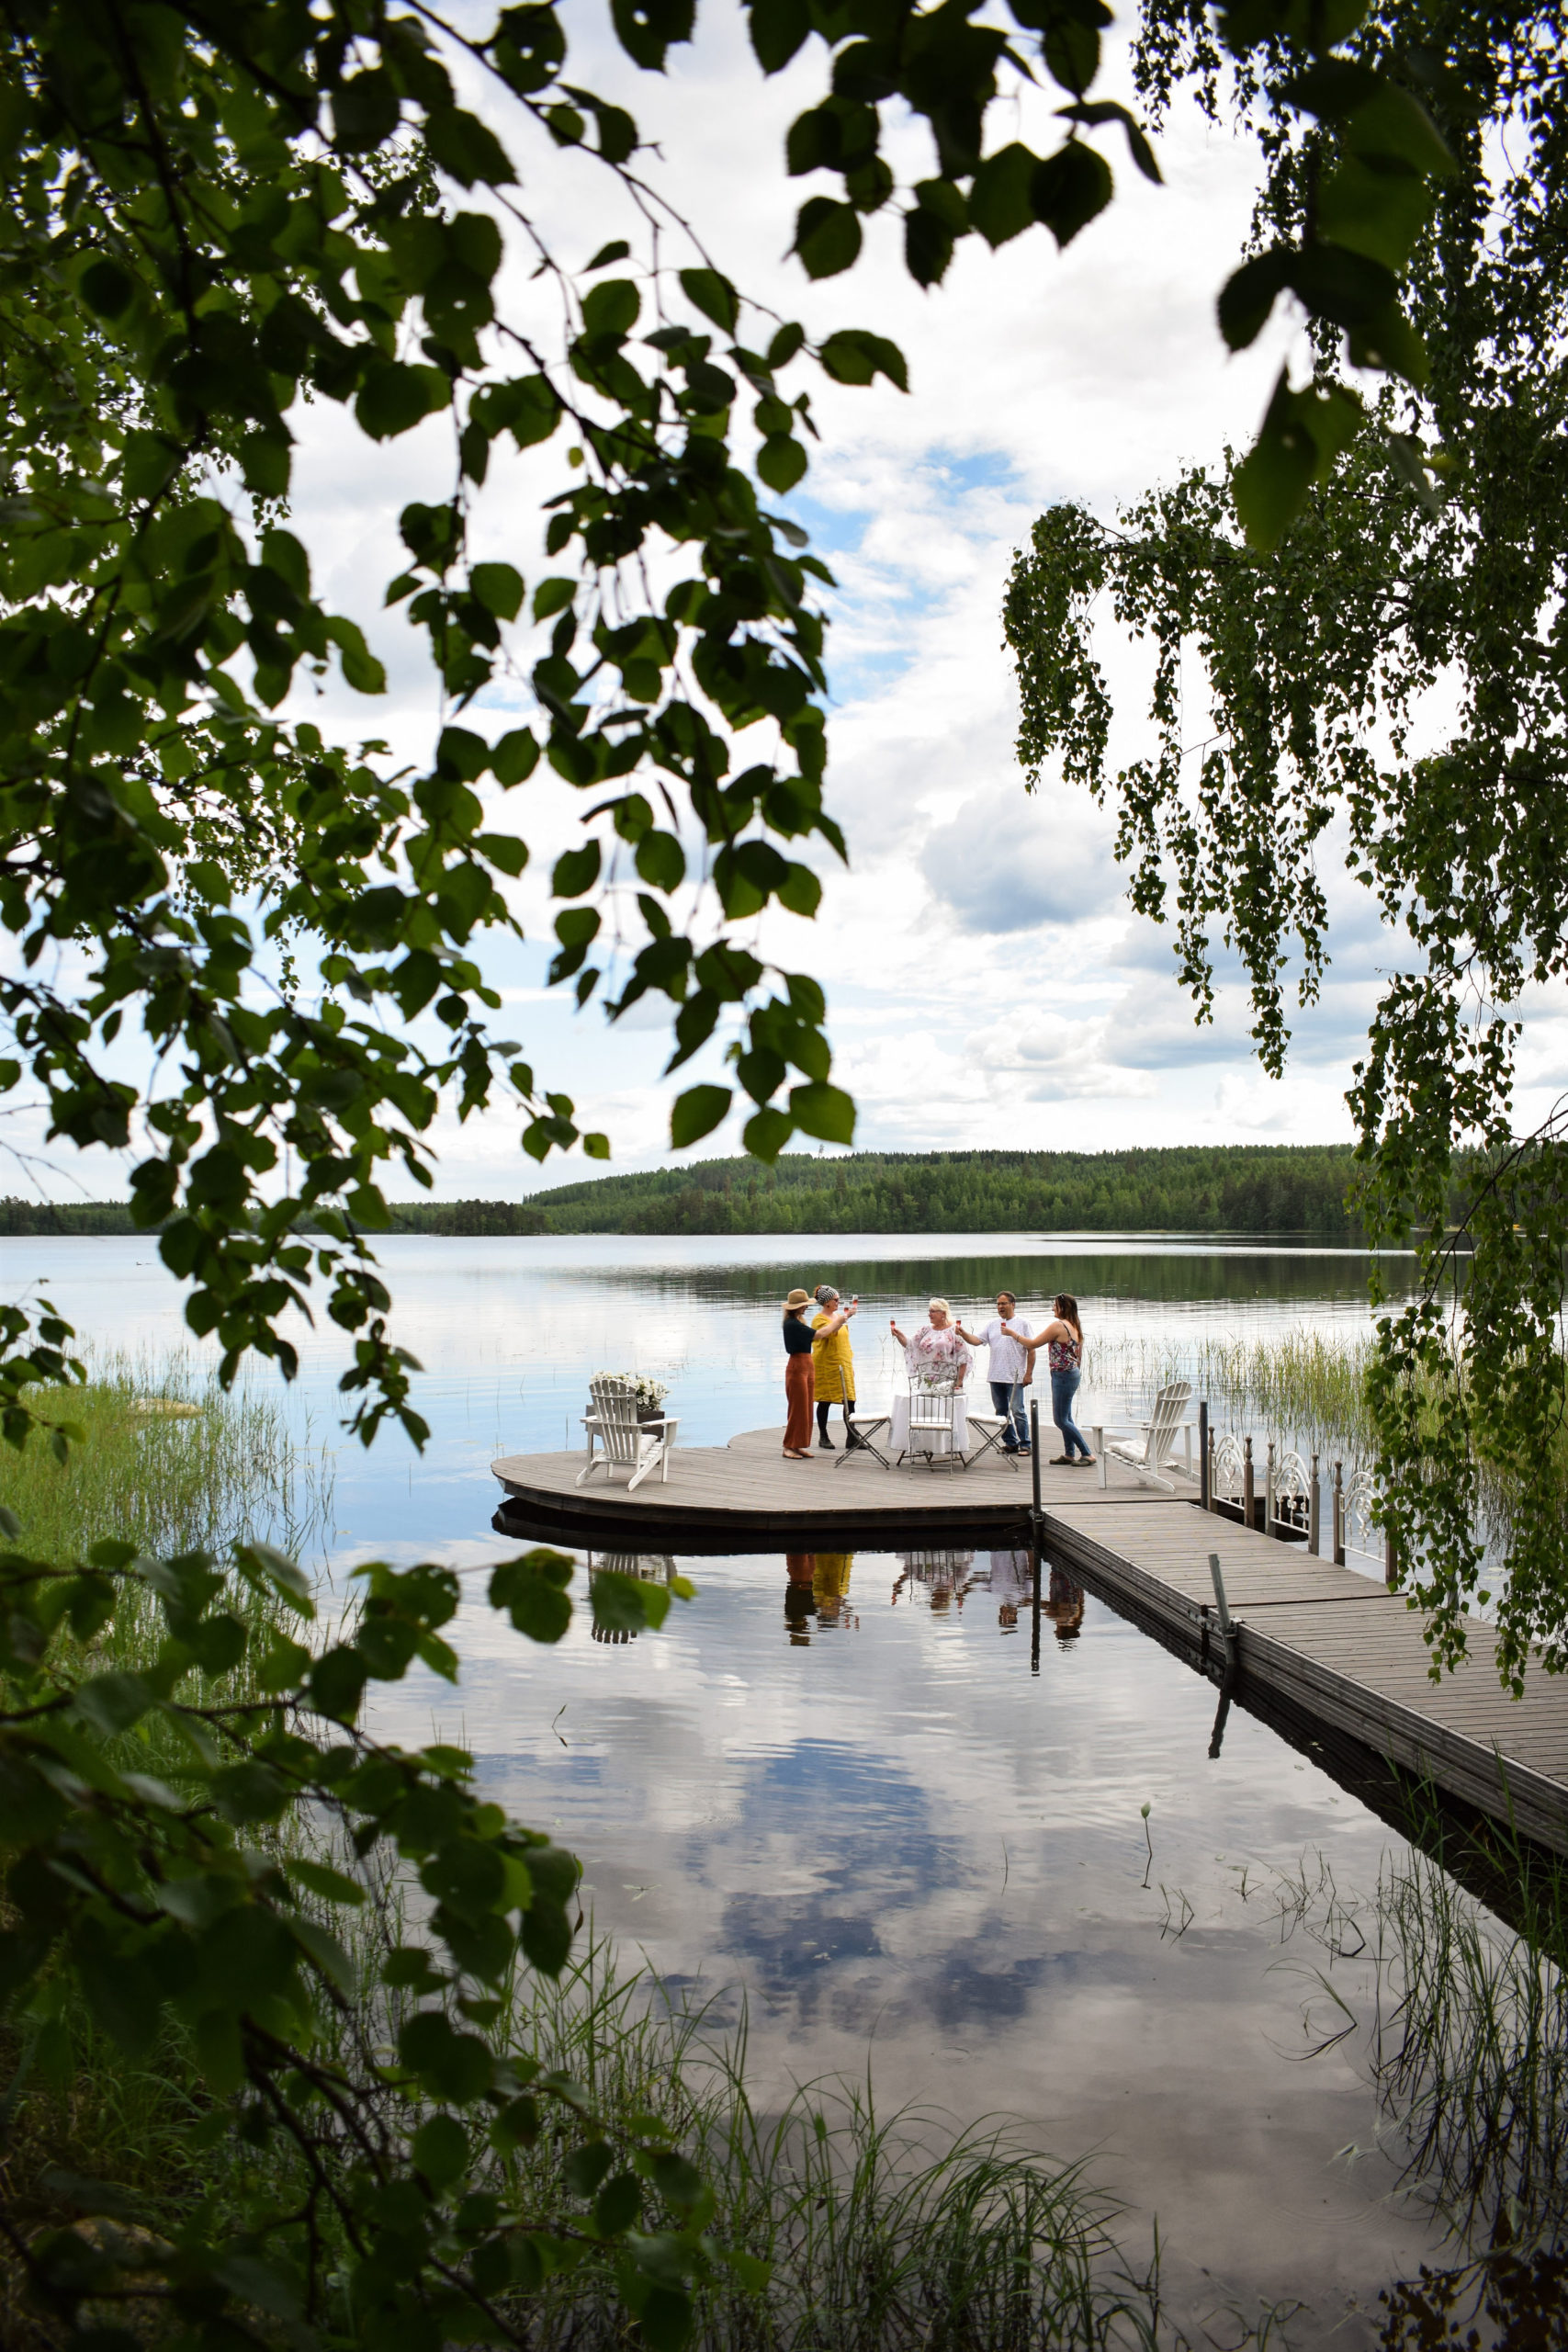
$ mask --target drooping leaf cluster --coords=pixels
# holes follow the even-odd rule
[[[1384,1512],[1406,1589],[1426,1608],[1437,1661],[1462,1654],[1466,1608],[1497,1588],[1503,1676],[1517,1688],[1534,1641],[1549,1668],[1568,1665],[1568,1533],[1554,1454],[1564,1403],[1562,1310],[1568,1211],[1561,1117],[1521,1132],[1514,1109],[1520,1012],[1568,977],[1568,643],[1562,622],[1568,526],[1568,189],[1561,11],[1389,0],[1355,38],[1371,63],[1414,59],[1445,140],[1460,163],[1410,253],[1411,311],[1430,358],[1422,386],[1385,403],[1388,439],[1359,442],[1326,492],[1315,491],[1273,552],[1246,544],[1232,521],[1233,463],[1149,493],[1110,527],[1069,507],[1042,516],[1010,582],[1006,624],[1024,695],[1020,752],[1032,783],[1049,761],[1115,804],[1136,904],[1175,921],[1181,974],[1206,1013],[1216,933],[1244,961],[1264,1067],[1284,1068],[1287,970],[1314,996],[1334,939],[1316,862],[1337,825],[1388,930],[1388,972],[1349,1099],[1360,1136],[1356,1205],[1374,1240],[1418,1237],[1420,1282],[1415,1302],[1381,1319],[1374,1398],[1385,1479]],[[1111,700],[1092,639],[1100,602],[1155,649],[1151,751],[1111,773]],[[1289,230],[1313,197],[1312,145],[1272,118],[1261,231]],[[1164,81],[1215,69],[1188,19],[1171,10],[1156,67]],[[1494,1464],[1516,1498],[1488,1568],[1476,1510],[1482,1465]],[[1182,668],[1197,663],[1211,709],[1195,707]]]
[[[149,2324],[194,2348],[307,2343],[419,2348],[451,2340],[526,2343],[528,2298],[554,2269],[609,2255],[626,2316],[655,2347],[682,2341],[692,2287],[723,2259],[705,2234],[712,2197],[654,2117],[612,2146],[581,2086],[544,2069],[502,2030],[520,1972],[560,1973],[579,1918],[577,1860],[479,1794],[466,1753],[438,1743],[411,1751],[375,1738],[356,1722],[369,1686],[397,1682],[415,1663],[455,1680],[457,1662],[444,1635],[459,1599],[451,1571],[368,1566],[357,1611],[312,1642],[313,1599],[296,1567],[264,1545],[240,1548],[227,1571],[201,1553],[154,1562],[106,1541],[71,1570],[28,1557],[7,1512],[0,1560],[0,1998],[20,2036],[23,2071],[47,2075],[70,1991],[131,2058],[145,2058],[172,2020],[193,2053],[209,2104],[197,2135],[240,2134],[257,2157],[244,2225],[198,2208],[164,2235],[117,2182],[56,2181],[55,2193],[85,2219],[39,2232],[10,2218],[26,2181],[0,2188],[0,2221],[38,2312],[77,2342],[137,2344]],[[557,1641],[570,1620],[570,1561],[536,1550],[492,1569],[488,1598],[529,1639]],[[595,1619],[616,1633],[660,1623],[671,1589],[611,1574],[594,1579]],[[517,2157],[547,2132],[565,2135],[564,2198],[543,2211]],[[150,1607],[158,1629],[133,1667],[104,1664],[119,1616],[145,1624]]]

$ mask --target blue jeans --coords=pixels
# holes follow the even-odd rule
[[[1001,1437],[1003,1447],[1027,1446],[1030,1442],[1028,1424],[1023,1402],[1021,1383],[993,1382],[989,1383],[993,1411],[1003,1419],[1005,1425]]]
[[[1052,1407],[1053,1419],[1061,1433],[1066,1453],[1070,1460],[1077,1451],[1089,1459],[1090,1450],[1073,1419],[1072,1402],[1080,1384],[1081,1370],[1076,1367],[1066,1371],[1051,1370]]]

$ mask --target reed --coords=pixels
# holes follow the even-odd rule
[[[1098,1390],[1145,1402],[1168,1382],[1187,1379],[1197,1395],[1206,1396],[1217,1421],[1258,1426],[1290,1442],[1326,1454],[1337,1449],[1351,1461],[1371,1456],[1371,1429],[1366,1400],[1366,1380],[1372,1352],[1370,1338],[1301,1328],[1274,1338],[1229,1340],[1212,1336],[1190,1342],[1094,1339],[1086,1352],[1086,1377]]]
[[[1558,2236],[1568,2223],[1568,1983],[1562,1965],[1568,1948],[1568,1883],[1560,1866],[1524,1862],[1519,1880],[1522,1932],[1510,1934],[1438,1863],[1418,1853],[1385,1872],[1378,1904],[1395,1957],[1395,2004],[1387,2020],[1380,2019],[1374,2064],[1380,2095],[1407,2150],[1408,2175],[1431,2198],[1463,2246]]]
[[[59,1392],[60,1410],[85,1431],[62,1464],[37,1437],[20,1452],[0,1446],[0,1502],[17,1513],[28,1554],[51,1561],[69,1562],[104,1536],[122,1537],[148,1555],[173,1555],[199,1547],[221,1555],[236,1541],[265,1539],[297,1555],[315,1550],[331,1504],[329,1456],[293,1437],[279,1400],[243,1387],[227,1393],[179,1354],[158,1360],[107,1353],[89,1362],[89,1385]]]
[[[1495,2246],[1556,2243],[1568,2228],[1568,1869],[1494,1826],[1459,1847],[1429,1789],[1410,1792],[1412,1835],[1422,1842],[1384,1860],[1374,1894],[1347,1893],[1321,1851],[1286,1871],[1240,1871],[1236,1895],[1270,1914],[1279,1942],[1313,1955],[1295,1962],[1309,1988],[1303,2013],[1313,2055],[1347,2045],[1359,2048],[1382,2112],[1378,2143],[1401,2164],[1399,2192],[1426,2201],[1442,2220],[1462,2266]],[[1489,1884],[1509,1913],[1506,1922],[1456,1875]],[[1371,2011],[1353,1990],[1371,1966]],[[1168,1932],[1178,1932],[1167,1894]]]
[[[1158,2275],[1131,2276],[1111,2234],[1116,2210],[1076,2165],[1058,2165],[1030,2151],[1009,2127],[985,2122],[956,2132],[942,2118],[908,2109],[880,2116],[871,2086],[837,2079],[793,2086],[765,2110],[753,2098],[745,2020],[718,2031],[712,2010],[672,1998],[641,1972],[622,1972],[605,1942],[591,1937],[582,1955],[555,1985],[533,1986],[507,2020],[528,2052],[581,2080],[602,2116],[624,2119],[651,2109],[677,2136],[716,2191],[713,2239],[766,2267],[767,2285],[759,2290],[725,2278],[700,2296],[694,2345],[707,2352],[1023,2352],[1027,2346],[1153,2347],[1159,2330]],[[532,2341],[547,2349],[618,2342],[609,2266],[587,2264],[550,2283],[529,2314]],[[560,2151],[543,2139],[525,2161],[540,2199],[560,2198]]]

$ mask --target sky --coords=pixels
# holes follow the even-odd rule
[[[573,74],[631,106],[655,152],[647,171],[741,288],[818,333],[854,322],[893,336],[909,360],[910,393],[809,383],[821,439],[793,509],[832,565],[829,804],[849,838],[849,870],[814,847],[826,888],[815,923],[772,912],[758,933],[762,952],[817,973],[828,989],[836,1080],[858,1099],[860,1147],[919,1150],[1006,1146],[1066,1148],[1349,1137],[1344,1093],[1381,982],[1399,951],[1328,835],[1318,866],[1333,909],[1332,962],[1319,1005],[1298,1017],[1287,1079],[1265,1077],[1251,1053],[1246,997],[1227,962],[1213,1025],[1197,1026],[1164,932],[1128,908],[1108,815],[1051,774],[1031,797],[1014,753],[1018,702],[998,618],[1010,563],[1046,504],[1077,500],[1105,520],[1146,488],[1250,439],[1282,358],[1303,356],[1283,317],[1246,355],[1228,355],[1214,325],[1213,298],[1243,247],[1254,190],[1255,152],[1190,109],[1178,111],[1156,141],[1165,185],[1146,184],[1108,132],[1116,200],[1064,254],[1039,230],[994,253],[968,239],[942,288],[921,293],[902,271],[894,217],[873,219],[856,270],[814,288],[788,254],[795,206],[817,184],[784,176],[784,131],[823,86],[819,45],[769,84],[752,62],[736,6],[712,0],[663,78],[636,73],[609,39],[598,0],[572,8]],[[400,758],[428,762],[439,720],[430,675],[403,616],[382,610],[381,586],[400,567],[395,519],[407,499],[447,494],[452,450],[446,419],[378,447],[324,401],[298,413],[294,518],[329,605],[358,616],[389,669],[389,694],[370,704],[331,685],[309,709],[338,736],[384,735]],[[616,1027],[544,987],[549,925],[543,882],[557,854],[581,835],[579,798],[545,771],[499,804],[493,821],[525,832],[534,855],[514,899],[532,940],[487,945],[485,961],[540,1081],[573,1094],[581,1125],[608,1132],[616,1167],[639,1169],[669,1159],[663,1011],[647,1003]],[[520,200],[563,258],[579,263],[629,223],[602,169],[529,141],[475,84],[524,167]],[[459,1124],[442,1111],[436,1194],[508,1198],[598,1171],[578,1159],[526,1159],[514,1112]],[[539,501],[561,481],[560,447],[494,464],[475,526],[476,551],[541,572]],[[1112,757],[1140,751],[1145,654],[1097,619],[1096,650],[1121,703]],[[24,1179],[61,1197],[119,1194],[128,1171],[50,1147]],[[1568,1025],[1547,1007],[1528,1046],[1525,1104],[1568,1066]],[[1055,144],[1049,90],[998,110],[991,140]],[[483,697],[476,717],[493,734],[528,714],[525,689],[502,684]],[[896,125],[890,150],[904,179],[931,169],[925,133]],[[542,299],[509,246],[502,308],[525,312]],[[1134,96],[1114,34],[1098,94]],[[697,1158],[737,1148],[738,1118],[696,1147]],[[10,1120],[11,1142],[42,1152],[40,1130]],[[1192,740],[1205,733],[1195,684]]]

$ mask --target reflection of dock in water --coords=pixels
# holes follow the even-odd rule
[[[640,1581],[673,1584],[679,1572],[674,1555],[608,1551],[588,1552],[585,1564],[591,1586],[593,1576],[607,1571]],[[637,1628],[605,1624],[595,1619],[591,1629],[594,1641],[619,1646],[637,1638]]]
[[[1224,1683],[1226,1694],[1267,1719],[1276,1710],[1329,1740],[1348,1741],[1452,1799],[1568,1854],[1568,1680],[1533,1673],[1517,1702],[1498,1685],[1493,1630],[1472,1619],[1469,1657],[1458,1671],[1433,1682],[1419,1614],[1377,1579],[1235,1521],[1202,1511],[1179,1485],[1173,1498],[1112,1464],[1108,1479],[1041,1463],[1042,1619],[1069,1641],[1082,1619],[1078,1579]],[[871,1455],[822,1454],[807,1464],[782,1462],[777,1430],[747,1433],[725,1447],[674,1452],[667,1483],[647,1482],[633,1495],[601,1476],[578,1488],[581,1453],[503,1457],[492,1465],[507,1494],[494,1523],[510,1535],[595,1547],[592,1565],[609,1566],[635,1555],[637,1575],[681,1554],[785,1553],[811,1568],[789,1577],[785,1611],[793,1639],[808,1640],[812,1627],[854,1623],[847,1603],[852,1548],[894,1554],[939,1613],[972,1608],[981,1582],[994,1594],[1003,1630],[1031,1623],[1029,1467],[989,1456],[942,1477],[883,1468]],[[1235,1628],[1227,1659],[1215,1617],[1209,1555],[1218,1554]],[[822,1560],[842,1562],[841,1582],[818,1577]]]

